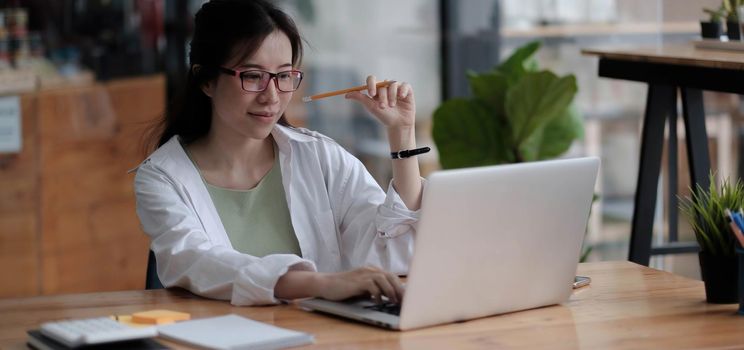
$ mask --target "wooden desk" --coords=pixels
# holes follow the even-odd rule
[[[668,133],[669,181],[670,194],[669,199],[669,233],[670,241],[676,241],[677,225],[677,138],[676,134],[677,116],[677,95],[681,95],[690,177],[693,189],[697,183],[704,188],[709,186],[708,176],[710,169],[702,90],[744,94],[744,53],[697,49],[691,44],[677,44],[643,48],[621,49],[583,49],[582,54],[599,56],[599,76],[647,83],[649,87],[643,124],[640,161],[632,226],[629,260],[647,266],[652,254],[688,253],[698,251],[697,242],[669,244],[657,247],[651,247],[656,198],[662,155],[665,123],[676,126],[670,128]]]
[[[27,330],[45,321],[69,317],[92,317],[117,313],[122,314],[153,308],[164,308],[189,312],[196,318],[232,313],[280,326],[312,333],[316,338],[315,348],[398,349],[498,349],[504,348],[541,349],[615,349],[744,347],[744,316],[736,315],[737,305],[706,305],[702,282],[626,262],[581,263],[577,272],[592,277],[592,284],[576,291],[566,304],[406,332],[389,331],[300,310],[290,305],[263,307],[233,307],[228,302],[207,300],[180,290],[131,291],[8,299],[0,299],[0,349],[23,349]]]

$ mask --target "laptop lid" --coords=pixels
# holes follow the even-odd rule
[[[401,330],[464,320],[561,303],[570,296],[591,205],[599,164],[599,158],[590,157],[441,171],[431,174],[422,203],[422,211],[399,324]]]

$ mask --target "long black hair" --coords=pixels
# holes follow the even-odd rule
[[[158,148],[168,141],[173,135],[179,135],[183,143],[188,144],[205,136],[210,130],[212,115],[211,99],[202,90],[202,86],[218,77],[218,68],[238,54],[242,60],[253,55],[267,36],[276,30],[280,30],[289,38],[292,49],[292,64],[296,67],[301,61],[303,48],[298,29],[290,16],[266,0],[213,0],[204,4],[195,16],[193,38],[190,44],[189,61],[191,69],[188,70],[186,84],[176,99],[171,102],[163,118],[151,131],[146,146],[151,151],[156,140]],[[283,114],[277,122],[282,125],[291,126]]]

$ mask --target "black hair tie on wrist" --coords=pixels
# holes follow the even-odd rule
[[[430,147],[421,147],[423,148],[419,148],[408,150],[403,150],[395,152],[390,152],[392,159],[399,159],[406,158],[417,155],[426,153],[430,151]]]

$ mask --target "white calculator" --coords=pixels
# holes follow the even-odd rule
[[[55,321],[43,323],[40,328],[42,334],[59,342],[69,347],[76,347],[84,345],[98,344],[112,342],[148,338],[157,336],[157,329],[155,326],[136,328],[125,325],[107,317]]]

